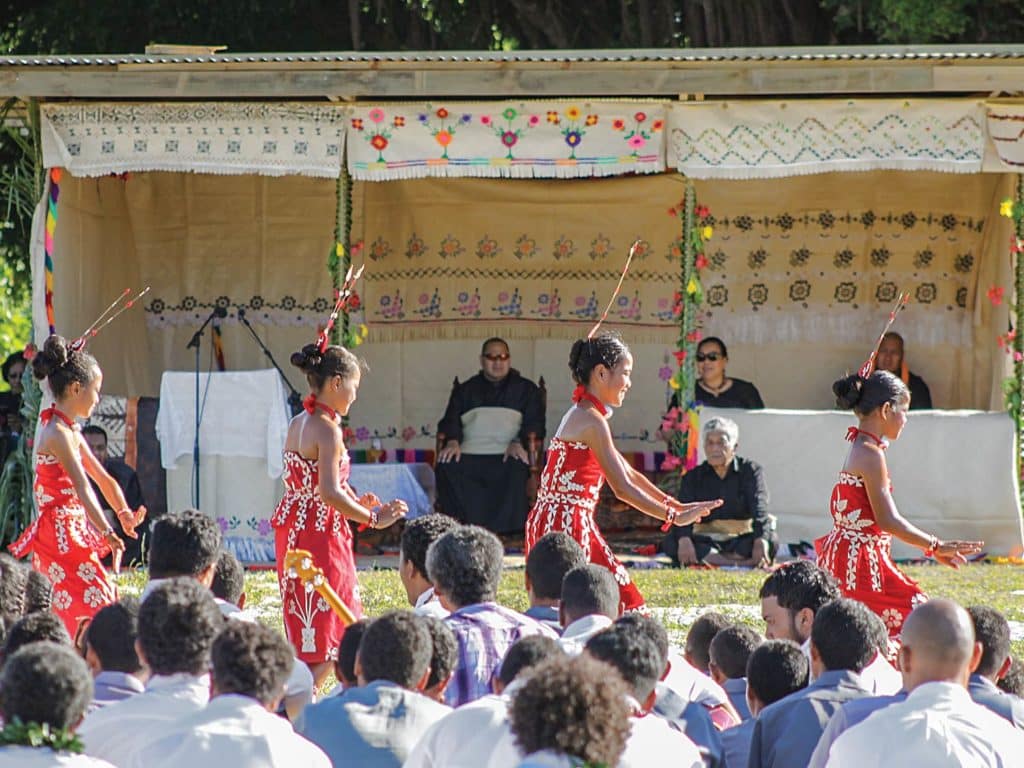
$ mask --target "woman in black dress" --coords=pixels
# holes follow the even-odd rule
[[[708,407],[725,408],[764,409],[764,403],[756,387],[748,381],[726,376],[726,368],[728,360],[727,348],[723,341],[716,337],[708,337],[699,342],[696,357],[698,379],[695,388],[695,401]]]

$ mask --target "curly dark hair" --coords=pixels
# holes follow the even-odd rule
[[[344,347],[333,345],[329,346],[321,353],[316,344],[307,344],[299,351],[292,354],[290,358],[291,364],[299,369],[305,374],[310,388],[315,392],[319,392],[330,378],[338,376],[347,381],[365,366],[354,354]]]
[[[645,633],[655,644],[660,656],[663,669],[667,666],[670,644],[668,634],[663,625],[653,616],[645,615],[634,612],[625,614],[616,620],[615,624],[635,628]]]
[[[28,567],[24,598],[24,613],[39,611],[50,611],[52,604],[53,586],[48,577],[40,572]]]
[[[87,648],[91,648],[99,660],[102,671],[118,671],[131,674],[139,671],[142,667],[135,649],[135,641],[138,635],[138,625],[139,603],[136,598],[126,597],[115,603],[104,607],[95,614],[86,631],[85,640]]]
[[[618,334],[608,332],[604,332],[590,339],[582,339],[575,341],[571,349],[568,364],[573,380],[578,384],[586,386],[589,382],[592,371],[599,364],[611,369],[629,354],[629,349]]]
[[[777,568],[767,577],[759,592],[759,598],[776,597],[779,606],[794,612],[807,608],[815,612],[826,604],[840,598],[840,592],[838,584],[832,575],[813,563],[803,560],[797,560]]]
[[[456,608],[495,600],[502,571],[504,549],[499,539],[492,532],[477,526],[460,526],[446,534],[429,546],[427,554],[427,566],[429,577],[439,592],[443,593]]]
[[[824,667],[828,670],[849,670],[859,674],[877,653],[875,626],[870,609],[858,601],[843,597],[826,605],[816,612],[811,632],[811,643],[817,650]]]
[[[526,558],[526,574],[529,579],[533,593],[538,599],[559,600],[561,596],[563,579],[569,571],[586,563],[587,558],[578,542],[563,531],[549,532],[536,541]]]
[[[208,670],[211,644],[225,622],[211,592],[192,577],[177,577],[165,580],[156,585],[140,606],[138,622],[138,641],[148,666],[155,675],[166,675],[178,673],[201,674]]]
[[[450,678],[458,662],[458,644],[455,635],[445,622],[435,616],[418,616],[426,625],[431,637],[432,651],[430,662],[430,674],[427,680],[426,688],[431,688]]]
[[[563,579],[561,590],[561,608],[566,622],[574,621],[588,615],[601,615],[614,620],[620,615],[621,598],[617,583],[611,572],[605,567],[591,563],[586,563],[570,570]]]
[[[710,661],[729,679],[737,679],[745,677],[747,662],[751,653],[763,642],[762,636],[751,628],[743,625],[735,625],[721,630],[714,636],[709,647]]]
[[[25,592],[27,583],[28,571],[25,565],[6,553],[0,553],[0,618],[8,626],[24,613]]]
[[[1011,664],[1006,674],[996,684],[1002,691],[1019,697],[1024,696],[1024,666],[1019,659],[1011,656]]]
[[[426,515],[406,522],[400,541],[400,553],[403,560],[410,563],[418,573],[427,578],[426,556],[430,545],[442,536],[460,526],[457,520],[447,515],[435,513]]]
[[[219,553],[213,579],[210,589],[214,596],[232,604],[237,605],[244,590],[244,569],[235,555],[231,552],[225,549]]]
[[[222,535],[219,527],[212,517],[192,508],[164,515],[152,525],[149,554],[149,573],[151,580],[181,576],[196,576],[217,561],[222,548]]]
[[[806,686],[809,680],[809,661],[800,646],[789,640],[767,640],[756,648],[749,657],[746,669],[747,684],[752,693],[766,706],[773,703]]]
[[[69,645],[40,640],[23,647],[6,660],[0,681],[0,710],[6,723],[18,718],[25,723],[46,724],[55,729],[71,728],[81,720],[93,696],[92,678],[84,661]]]
[[[969,606],[967,611],[971,618],[974,628],[976,641],[982,644],[982,656],[975,673],[989,678],[996,674],[1010,655],[1011,645],[1010,627],[1004,615],[994,608],[987,606]]]
[[[709,649],[712,640],[716,634],[730,625],[729,620],[719,612],[706,612],[696,619],[688,632],[686,640],[686,649],[690,662],[707,675],[710,659]]]
[[[430,631],[423,619],[410,611],[390,611],[375,619],[364,632],[359,648],[359,658],[365,683],[381,680],[389,681],[412,691],[427,672],[432,653],[432,644]]]
[[[84,386],[92,382],[100,372],[96,359],[84,349],[72,351],[64,337],[54,334],[47,338],[42,349],[37,352],[32,361],[33,374],[38,379],[47,379],[55,398],[62,398],[71,383],[78,383]]]
[[[632,690],[633,695],[639,703],[644,703],[653,691],[664,670],[660,653],[654,641],[640,627],[621,624],[617,624],[595,635],[586,643],[585,650],[590,656],[613,667]]]
[[[584,654],[573,658],[555,658],[538,665],[513,696],[509,711],[511,728],[517,744],[525,755],[544,750],[550,750],[595,764],[618,765],[630,732],[630,709],[626,697],[628,690],[618,675],[609,675],[605,664]]]
[[[527,635],[513,644],[506,653],[496,677],[505,688],[522,673],[532,669],[544,661],[554,658],[561,658],[566,655],[557,640],[543,635]]]
[[[214,640],[211,648],[212,676],[217,692],[237,694],[255,699],[265,706],[271,706],[280,699],[284,691],[284,686],[292,670],[294,659],[291,647],[281,634],[259,623],[234,620],[229,620]]]
[[[335,665],[335,675],[339,682],[349,686],[357,684],[355,669],[356,660],[363,635],[371,622],[367,619],[362,619],[345,628],[339,644]]]
[[[836,398],[837,407],[843,410],[853,410],[858,416],[865,416],[888,402],[893,408],[910,399],[910,393],[906,384],[898,377],[887,371],[875,371],[866,378],[862,378],[859,374],[850,375],[835,381],[832,388]]]
[[[36,642],[47,641],[71,647],[72,643],[70,636],[62,620],[55,614],[49,611],[41,611],[25,615],[10,625],[4,638],[3,657],[8,658],[23,646]]]

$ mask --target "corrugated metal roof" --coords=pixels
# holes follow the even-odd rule
[[[665,63],[820,62],[873,61],[956,61],[1024,59],[1024,45],[952,46],[768,48],[604,50],[488,52],[474,51],[432,52],[357,52],[186,54],[152,54],[0,56],[0,67],[99,67],[145,65],[247,64],[335,64],[366,65],[393,64],[397,65],[548,64],[583,63],[594,64]]]

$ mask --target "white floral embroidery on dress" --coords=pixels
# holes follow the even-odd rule
[[[52,597],[52,606],[61,611],[66,610],[72,605],[72,598],[69,592],[62,590],[54,590]]]
[[[88,607],[95,608],[101,606],[106,602],[106,598],[102,590],[98,587],[94,586],[90,586],[85,591],[83,595],[83,600]]]
[[[97,578],[98,574],[94,565],[89,562],[84,562],[79,565],[77,572],[78,575],[83,581],[88,582]]]
[[[63,580],[67,576],[62,566],[55,562],[50,564],[47,570],[47,575],[52,584],[56,584]]]

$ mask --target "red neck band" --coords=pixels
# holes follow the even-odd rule
[[[604,417],[608,412],[607,406],[591,393],[587,391],[583,385],[579,385],[574,391],[572,395],[572,401],[578,405],[583,401],[587,401],[593,404],[600,414]]]
[[[336,410],[317,400],[315,394],[311,393],[303,400],[303,406],[308,414],[313,415],[318,408],[330,416],[336,423],[340,421],[340,415]]]

